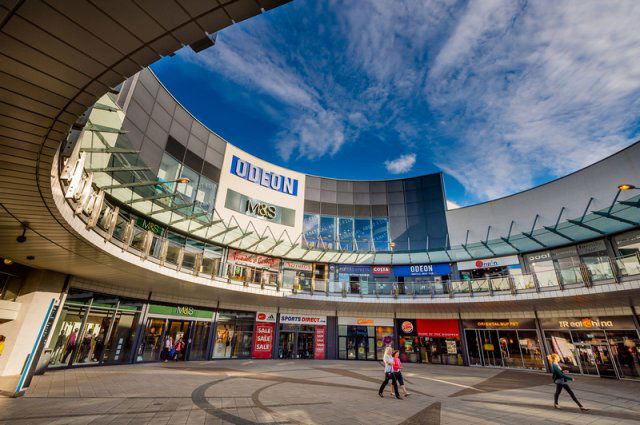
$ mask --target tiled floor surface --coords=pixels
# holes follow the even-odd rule
[[[411,396],[398,401],[386,392],[384,399],[378,397],[377,390],[383,374],[377,362],[244,360],[130,365],[51,371],[34,379],[25,396],[17,399],[0,399],[0,424],[226,424],[249,425],[259,423],[284,424],[507,424],[514,425],[537,424],[640,424],[640,382],[618,381],[578,376],[572,387],[579,399],[592,410],[582,414],[564,392],[561,396],[561,410],[552,409],[554,386],[549,375],[507,370],[431,365],[405,365],[404,373]]]

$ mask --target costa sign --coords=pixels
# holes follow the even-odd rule
[[[387,275],[391,274],[392,270],[391,266],[372,266],[372,273],[375,275]]]
[[[235,175],[241,178],[270,189],[293,196],[297,196],[298,190],[298,180],[294,178],[281,175],[274,172],[268,171],[249,162],[241,159],[234,155],[232,159],[230,172]]]
[[[280,323],[287,324],[313,325],[326,325],[327,320],[325,316],[295,315],[297,314],[280,314]]]

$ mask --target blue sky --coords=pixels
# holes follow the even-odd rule
[[[444,171],[448,200],[463,206],[514,193],[570,173],[626,147],[640,137],[640,2],[634,1],[436,1],[370,0],[346,1],[296,0],[219,32],[216,45],[196,55],[187,47],[151,67],[180,102],[208,127],[242,149],[274,163],[308,173],[339,178],[374,179],[401,177]]]

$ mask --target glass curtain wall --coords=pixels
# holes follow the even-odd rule
[[[136,331],[143,302],[123,299],[117,297],[72,289],[68,295],[49,346],[51,354],[50,367],[59,367],[84,364],[126,363],[131,361],[132,351],[135,343]]]
[[[388,218],[362,218],[323,216],[312,214],[304,214],[304,234],[307,245],[330,249],[338,249],[348,251],[389,251],[389,243]]]

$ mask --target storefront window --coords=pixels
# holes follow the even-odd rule
[[[50,366],[64,366],[72,364],[96,364],[129,362],[132,355],[142,303],[123,299],[116,297],[71,289],[68,295],[49,346],[51,353]]]
[[[253,336],[255,313],[235,311],[225,311],[218,312],[214,345],[213,358],[250,358]]]
[[[230,279],[248,284],[277,287],[278,283],[280,264],[281,259],[258,255],[246,252],[230,249],[229,252],[227,274]]]
[[[565,258],[557,259],[559,272],[562,280],[563,285],[569,285],[573,284],[582,283],[582,280],[580,268],[580,260],[576,257],[569,257]]]
[[[211,180],[203,176],[200,176],[200,180],[198,188],[196,194],[195,199],[196,207],[200,208],[203,211],[209,213],[213,211],[214,207],[217,190],[217,184]]]

